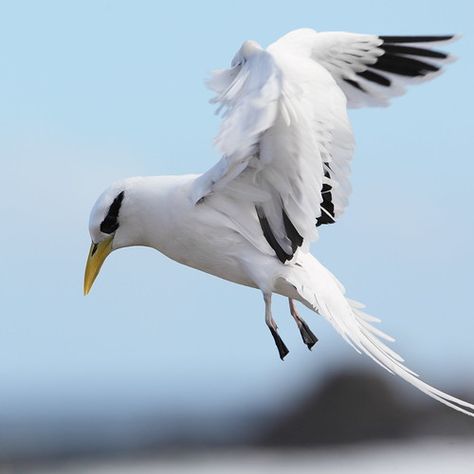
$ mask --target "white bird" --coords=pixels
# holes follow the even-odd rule
[[[347,107],[386,106],[390,99],[403,93],[405,85],[431,79],[441,72],[441,65],[452,59],[447,53],[432,49],[433,45],[453,40],[455,36],[381,36],[340,32],[319,33],[308,28],[288,33],[264,50],[256,41],[245,41],[233,59],[229,69],[215,71],[207,84],[216,94],[214,101],[224,117],[215,144],[222,157],[210,170],[200,175],[140,177],[126,179],[110,186],[97,200],[90,217],[91,247],[85,270],[84,293],[88,293],[107,255],[117,248],[140,245],[155,248],[173,260],[232,282],[260,289],[265,305],[265,321],[270,330],[282,359],[289,353],[278,333],[271,309],[272,293],[289,298],[290,311],[301,333],[304,342],[310,349],[318,340],[296,310],[295,300],[325,317],[356,351],[365,353],[388,371],[398,375],[428,395],[461,412],[474,416],[474,405],[443,392],[421,381],[414,372],[403,365],[403,359],[381,340],[394,340],[373,326],[379,320],[362,312],[363,305],[346,298],[342,284],[309,253],[309,245],[317,236],[317,226],[334,222],[344,212],[350,191],[349,174],[354,143]]]

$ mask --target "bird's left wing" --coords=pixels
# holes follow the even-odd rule
[[[366,106],[387,106],[392,98],[404,94],[406,86],[433,79],[443,71],[443,66],[455,58],[451,55],[436,48],[457,39],[457,35],[401,36],[388,36],[339,32],[320,32],[307,28],[303,28],[288,33],[269,46],[268,50],[272,52],[283,52],[312,58],[328,70],[346,95],[348,107],[356,108]]]
[[[223,121],[215,144],[223,156],[216,165],[196,180],[192,193],[193,200],[197,205],[204,200],[227,216],[258,246],[274,252],[282,262],[290,260],[299,246],[306,245],[317,236],[316,224],[333,222],[345,206],[350,189],[348,182],[349,164],[353,147],[352,133],[347,118],[345,97],[329,73],[315,61],[305,58],[273,54],[260,48],[255,42],[246,41],[235,57],[230,69],[215,72],[208,84],[217,94],[214,100],[223,111]]]

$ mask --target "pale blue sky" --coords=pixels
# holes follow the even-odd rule
[[[265,325],[260,294],[176,264],[150,249],[126,249],[111,255],[89,297],[82,297],[83,268],[89,245],[88,214],[97,196],[115,179],[135,175],[174,174],[205,170],[218,158],[211,145],[218,124],[202,81],[211,69],[227,65],[244,39],[255,39],[265,46],[288,31],[300,27],[382,34],[429,34],[464,33],[463,39],[447,48],[460,58],[437,81],[413,88],[388,109],[370,109],[351,112],[358,145],[353,166],[353,193],[347,215],[336,225],[322,230],[320,241],[313,246],[314,253],[344,282],[350,296],[366,303],[370,312],[384,319],[383,328],[397,338],[396,348],[406,357],[407,364],[440,388],[474,380],[474,322],[472,304],[474,161],[472,155],[473,6],[469,1],[325,2],[296,0],[234,3],[214,2],[22,1],[0,2],[0,157],[3,171],[0,189],[2,310],[0,316],[0,413],[104,410],[195,406],[215,409],[265,403],[290,394],[337,367],[365,362],[320,318],[306,314],[320,341],[311,354],[306,350],[282,300],[275,303],[274,311],[290,354],[282,364]]]

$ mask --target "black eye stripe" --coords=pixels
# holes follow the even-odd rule
[[[118,217],[120,209],[124,196],[124,191],[119,193],[110,206],[107,214],[100,226],[100,230],[104,233],[111,234],[116,231],[119,226],[118,221]]]

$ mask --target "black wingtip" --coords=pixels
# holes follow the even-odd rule
[[[386,35],[378,37],[386,43],[420,43],[441,42],[453,40],[457,35],[432,35],[410,36],[396,36]]]
[[[444,52],[431,49],[417,47],[413,46],[409,46],[397,44],[384,44],[379,47],[387,53],[393,54],[397,54],[422,57],[434,59],[438,59],[443,60],[448,58],[450,56]]]
[[[365,70],[367,71],[358,72],[357,74],[365,79],[385,87],[390,87],[391,85],[391,80],[384,76],[384,75],[374,72],[375,71]]]
[[[362,92],[367,92],[357,81],[347,78],[343,78],[344,81],[349,84],[353,87],[361,91]]]
[[[440,67],[433,64],[418,60],[407,56],[397,55],[387,53],[379,57],[378,61],[370,66],[371,68],[403,76],[412,77],[424,76],[430,73],[439,71]]]

